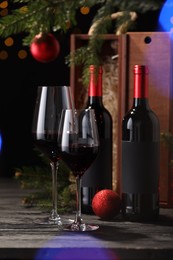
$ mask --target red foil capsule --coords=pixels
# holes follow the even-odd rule
[[[101,65],[97,73],[96,68],[94,65],[90,65],[89,69],[90,71],[90,80],[89,91],[88,95],[92,97],[93,96],[102,96],[102,72],[103,74],[102,69]]]
[[[134,98],[148,98],[148,67],[144,65],[135,65],[134,68]]]

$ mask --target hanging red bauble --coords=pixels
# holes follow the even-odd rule
[[[36,35],[33,40],[30,46],[30,51],[35,60],[44,63],[50,62],[56,59],[59,54],[60,50],[60,45],[58,41],[55,37],[55,36],[50,33],[46,34],[45,33],[41,33],[37,35]]]
[[[92,201],[92,207],[94,214],[102,219],[108,220],[114,218],[120,212],[121,206],[121,201],[120,197],[117,193],[112,190],[108,189],[104,189],[96,193]]]

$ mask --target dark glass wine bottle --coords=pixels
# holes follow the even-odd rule
[[[82,177],[82,200],[81,202],[82,212],[88,214],[93,214],[92,207],[92,200],[94,196],[99,190],[106,189],[112,189],[112,118],[108,110],[104,107],[102,97],[102,69],[101,65],[96,73],[96,68],[93,64],[89,68],[90,73],[90,77],[88,93],[88,99],[86,107],[88,108],[92,108],[95,110],[100,140],[100,146],[99,153],[96,159],[90,167]]]
[[[122,121],[122,214],[124,218],[133,221],[139,221],[143,222],[148,221],[153,221],[157,219],[159,215],[159,183],[160,151],[160,129],[158,117],[156,115],[150,108],[148,98],[148,67],[143,65],[134,65],[134,95],[132,108],[130,110],[124,117]]]

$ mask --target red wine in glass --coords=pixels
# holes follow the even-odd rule
[[[76,178],[79,174],[81,177],[84,173],[89,167],[95,159],[98,153],[98,147],[89,147],[86,145],[85,147],[85,144],[80,145],[76,147],[75,144],[73,147],[73,145],[65,147],[61,147],[62,150],[61,155],[62,158],[67,164],[73,172],[73,174]]]
[[[53,135],[51,140],[47,140],[46,137],[43,136],[42,139],[37,139],[36,134],[33,134],[33,139],[35,144],[39,150],[43,152],[48,159],[53,162],[57,162],[60,158],[59,153],[58,155],[57,144],[57,135]]]
[[[77,191],[76,196],[76,205],[77,205],[75,218],[73,223],[64,226],[64,230],[73,231],[90,231],[99,229],[98,225],[94,225],[85,223],[82,218],[81,213],[81,177],[97,157],[99,149],[99,138],[97,126],[94,109],[85,109],[81,110],[71,109],[73,110],[67,109],[63,110],[59,129],[58,140],[58,147],[60,155],[62,159],[69,167],[72,171],[76,179],[76,187]]]
[[[34,111],[32,128],[33,142],[41,152],[43,152],[50,162],[52,177],[52,209],[49,216],[45,221],[41,219],[36,221],[36,223],[43,224],[57,224],[60,228],[63,226],[63,222],[60,217],[57,211],[57,176],[58,168],[60,157],[58,151],[58,146],[57,142],[58,132],[61,114],[63,109],[73,108],[73,101],[71,92],[71,88],[68,86],[39,86],[37,91],[37,95],[35,107]]]

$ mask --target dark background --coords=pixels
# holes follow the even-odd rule
[[[14,36],[15,43],[14,47],[10,48],[9,53],[9,58],[5,61],[0,61],[0,130],[2,134],[3,142],[3,148],[0,155],[0,176],[6,177],[10,177],[14,176],[15,168],[26,166],[32,166],[35,159],[33,152],[33,148],[31,132],[32,118],[36,95],[37,87],[39,85],[57,85],[61,84],[70,85],[70,73],[69,68],[65,63],[65,58],[68,53],[69,55],[70,47],[70,34],[76,32],[84,34],[88,32],[93,16],[96,12],[98,8],[93,8],[89,15],[82,15],[78,12],[77,17],[78,25],[70,30],[67,34],[56,35],[57,38],[60,44],[60,53],[55,61],[48,63],[39,63],[31,57],[28,46],[28,57],[22,61],[17,58],[17,52],[22,45],[22,38],[25,36],[22,34]],[[158,16],[159,12],[150,12],[139,17],[137,24],[136,31],[153,31],[158,30],[157,25]]]

